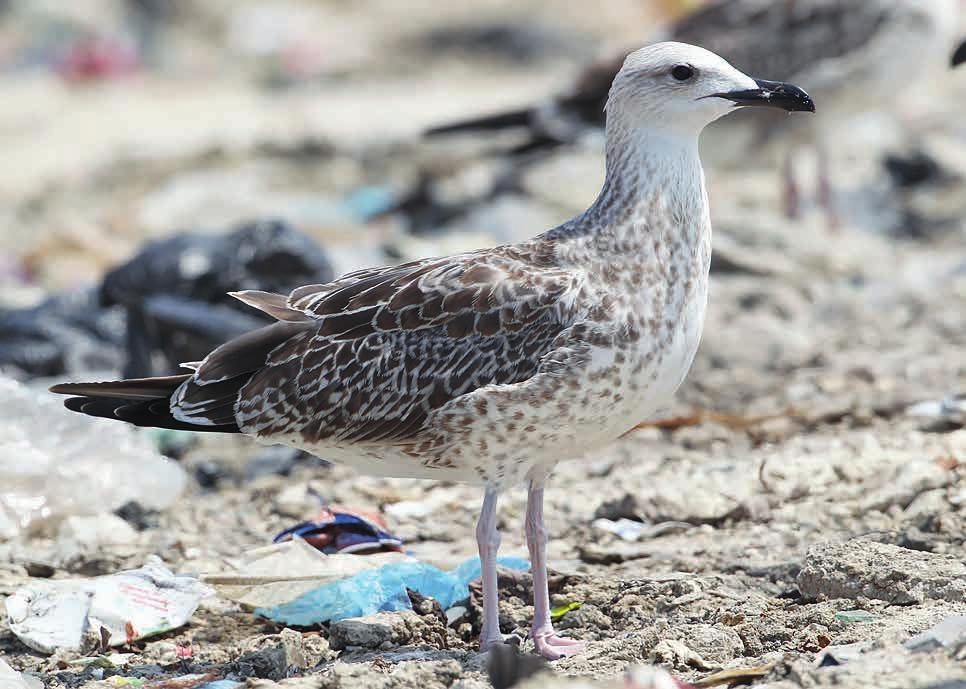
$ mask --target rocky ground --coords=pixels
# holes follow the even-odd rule
[[[701,351],[673,407],[598,454],[562,463],[547,491],[553,604],[580,603],[557,626],[588,644],[586,653],[547,666],[525,686],[562,686],[578,677],[615,685],[628,665],[658,664],[697,686],[712,686],[723,671],[746,669],[739,682],[760,688],[951,689],[966,687],[966,630],[953,619],[947,632],[913,638],[966,611],[966,410],[953,397],[966,392],[966,226],[966,131],[961,118],[966,86],[961,74],[933,87],[945,97],[916,102],[900,125],[865,119],[835,168],[846,222],[831,233],[814,207],[791,223],[778,210],[776,172],[767,168],[709,172],[716,233],[710,309]],[[218,229],[260,215],[282,215],[322,244],[338,270],[524,238],[564,219],[590,201],[601,176],[600,140],[591,134],[543,159],[523,164],[493,152],[496,141],[420,142],[420,128],[493,105],[517,104],[554,89],[618,27],[644,19],[627,2],[591,20],[551,8],[510,10],[507,3],[488,3],[485,16],[505,23],[525,12],[546,39],[537,55],[516,63],[501,55],[428,50],[427,28],[461,26],[476,14],[422,7],[391,30],[371,18],[393,3],[365,2],[365,12],[325,2],[322,24],[333,12],[364,35],[355,52],[334,40],[321,74],[287,87],[264,86],[266,62],[253,59],[224,79],[205,78],[224,66],[190,48],[199,41],[189,20],[166,28],[167,40],[204,65],[200,75],[181,66],[78,89],[36,71],[4,73],[2,88],[13,97],[0,125],[0,140],[16,161],[0,171],[3,260],[0,299],[6,307],[29,305],[50,293],[91,283],[148,239],[186,228]],[[153,553],[179,573],[219,573],[325,503],[378,510],[414,556],[448,569],[474,554],[479,491],[464,486],[357,476],[346,468],[261,448],[237,438],[153,438],[180,462],[189,479],[183,496],[167,510],[122,510],[128,526],[82,537],[54,521],[42,522],[0,544],[0,596],[38,578],[78,578],[138,567]],[[424,688],[488,686],[487,658],[475,652],[481,610],[477,591],[451,616],[425,600],[410,611],[291,630],[260,619],[221,597],[205,599],[186,627],[120,650],[133,653],[122,667],[81,667],[78,652],[31,652],[0,621],[0,653],[13,668],[41,676],[47,687],[140,687],[186,689],[223,677],[267,686]],[[363,186],[405,198],[427,174],[437,190],[430,221],[400,211],[362,222],[344,201]],[[505,570],[501,577],[501,626],[524,639],[532,609],[529,574]],[[942,171],[902,187],[881,166],[883,154],[926,152]],[[500,514],[505,553],[525,556],[522,525],[525,496],[519,490],[503,497]],[[383,60],[388,39],[400,57],[391,67]],[[675,3],[653,3],[655,18]],[[510,174],[514,184],[487,191]],[[25,137],[27,120],[40,129]]]

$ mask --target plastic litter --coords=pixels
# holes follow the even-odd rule
[[[870,646],[869,642],[855,642],[855,643],[839,645],[831,645],[822,650],[816,661],[816,667],[829,667],[841,665],[857,658],[868,650]]]
[[[551,620],[555,622],[562,618],[570,612],[581,608],[583,604],[580,602],[573,602],[552,608],[550,613],[551,615]]]
[[[238,603],[249,609],[279,605],[297,598],[324,584],[353,576],[365,570],[378,568],[391,563],[412,560],[405,555],[397,552],[378,553],[365,556],[350,554],[327,555],[309,544],[297,535],[292,540],[248,551],[234,565],[235,571],[202,575],[202,581],[215,587],[221,596]]]
[[[935,400],[925,401],[912,405],[905,410],[908,415],[928,419],[940,419],[961,422],[966,421],[966,393],[951,395],[941,400]]]
[[[227,679],[222,679],[209,682],[200,686],[196,689],[235,689],[244,686],[246,683]]]
[[[136,72],[139,66],[139,58],[133,46],[121,40],[102,37],[92,37],[78,42],[68,48],[57,66],[57,71],[67,82],[76,83],[115,79]]]
[[[0,657],[0,689],[44,689],[44,683],[38,678],[18,672],[11,667]]]
[[[622,517],[616,520],[601,518],[594,520],[593,527],[616,535],[623,540],[633,542],[657,537],[677,531],[685,531],[694,527],[694,525],[686,522],[669,521],[656,524],[648,523]]]
[[[385,565],[376,569],[369,569],[347,578],[317,587],[290,601],[276,606],[257,608],[255,614],[279,623],[305,626],[331,621],[383,612],[411,609],[407,588],[437,600],[444,610],[469,597],[468,584],[480,576],[481,568],[479,558],[471,558],[448,572],[423,562],[409,559]],[[499,565],[517,570],[529,570],[529,564],[525,559],[513,557],[498,558]]]
[[[928,652],[942,648],[954,648],[958,646],[966,645],[966,616],[959,615],[947,617],[930,629],[912,637],[904,643],[904,647],[913,652]]]
[[[275,536],[274,543],[280,543],[299,537],[326,554],[345,553],[402,552],[402,540],[388,532],[388,528],[381,516],[374,513],[356,509],[337,507],[325,507],[314,519],[295,525]]]
[[[67,665],[82,667],[96,667],[108,669],[114,669],[128,665],[133,657],[135,657],[135,653],[113,653],[84,657],[68,661]]]
[[[876,614],[863,610],[849,610],[836,612],[834,616],[835,620],[847,624],[871,622],[878,618]]]
[[[729,687],[750,684],[768,674],[774,666],[773,664],[741,668],[733,668],[716,672],[695,682],[694,687],[701,689],[718,686]],[[691,686],[681,684],[677,679],[679,686],[684,687]]]
[[[156,557],[152,556],[144,567],[87,580],[56,580],[32,583],[18,590],[5,601],[10,630],[27,646],[44,653],[53,653],[57,648],[80,649],[86,633],[92,631],[108,632],[110,646],[117,646],[177,628],[186,623],[197,607],[201,599],[211,593],[210,589],[193,577],[175,575]]]
[[[8,378],[0,377],[0,492],[0,539],[13,538],[30,529],[60,521],[71,515],[91,515],[114,510],[133,500],[146,507],[159,510],[170,506],[181,493],[185,484],[185,475],[180,466],[160,456],[153,447],[150,437],[126,425],[65,413],[60,402],[51,395],[31,389]]]

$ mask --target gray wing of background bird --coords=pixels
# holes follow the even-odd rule
[[[877,65],[853,59],[901,22],[907,22],[912,32],[917,22],[927,24],[928,14],[909,0],[717,0],[691,13],[667,28],[659,38],[699,45],[720,55],[744,72],[770,79],[800,82],[811,91],[823,88],[831,77],[841,76],[843,83],[857,71],[876,69]],[[479,117],[436,127],[429,134],[497,129],[515,126],[530,126],[542,137],[555,128],[547,120],[563,118],[598,126],[604,124],[604,108],[611,82],[622,64],[626,51],[621,51],[590,65],[580,73],[569,91],[533,107]]]
[[[673,26],[670,32],[670,39],[701,46],[721,55],[741,71],[775,80],[788,80],[811,71],[819,61],[847,59],[872,41],[906,9],[902,3],[884,0],[726,0],[712,3],[684,17]]]

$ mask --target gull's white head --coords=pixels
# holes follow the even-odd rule
[[[696,46],[673,42],[665,42],[644,47],[628,55],[611,88],[607,108],[608,128],[616,124],[622,129],[645,129],[696,137],[706,125],[740,106],[769,106],[791,111],[815,111],[809,95],[794,85],[755,79],[739,71],[718,55]]]

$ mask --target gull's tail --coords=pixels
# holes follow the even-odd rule
[[[241,432],[235,414],[235,409],[244,387],[254,375],[266,366],[271,352],[311,326],[303,314],[284,306],[284,296],[259,292],[245,292],[232,295],[283,320],[246,333],[216,348],[202,361],[183,365],[195,372],[180,375],[104,382],[66,383],[51,386],[50,392],[72,396],[64,402],[68,409],[92,416],[125,421],[134,425],[182,430],[236,433]]]
[[[222,432],[239,432],[237,424],[205,425],[178,420],[172,415],[171,398],[182,384],[190,378],[191,374],[171,376],[103,382],[57,384],[50,388],[50,392],[72,396],[63,403],[67,409],[96,417],[120,420],[139,426],[186,430]]]

